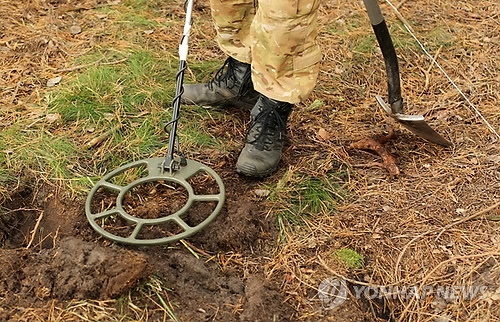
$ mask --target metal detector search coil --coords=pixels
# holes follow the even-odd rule
[[[89,193],[85,206],[86,215],[89,222],[96,231],[104,237],[119,243],[134,245],[159,245],[174,242],[190,236],[206,227],[221,212],[225,199],[225,190],[221,178],[210,168],[196,161],[186,159],[187,165],[174,172],[167,171],[163,169],[164,158],[153,158],[130,163],[109,173],[98,182]],[[160,181],[172,182],[180,185],[188,191],[188,199],[185,205],[175,213],[160,218],[150,219],[138,218],[127,213],[123,207],[123,202],[127,193],[137,186],[146,183]],[[196,226],[189,226],[183,218],[195,202],[217,202],[216,206],[212,213]],[[196,195],[192,187],[187,180],[199,173],[205,173],[211,176],[217,184],[219,193],[210,195]],[[128,222],[136,226],[130,235],[126,237],[119,236],[107,231],[98,223],[110,216],[120,216]],[[138,238],[140,231],[147,226],[159,226],[166,225],[173,222],[184,230],[179,234],[152,239],[142,239]],[[92,213],[92,205],[97,192],[101,188],[117,192],[116,205],[113,209]],[[112,179],[128,170],[141,167],[147,167],[148,175],[123,186],[111,183]]]
[[[123,166],[106,175],[95,185],[88,195],[85,207],[87,219],[93,228],[101,235],[116,242],[134,245],[158,245],[173,242],[188,237],[206,227],[221,212],[225,199],[225,189],[221,178],[210,168],[196,161],[186,159],[177,147],[177,153],[181,157],[175,157],[174,153],[178,142],[177,127],[180,116],[180,102],[183,91],[183,82],[187,56],[189,35],[192,23],[192,16],[193,0],[187,0],[185,4],[186,16],[184,29],[179,47],[179,70],[176,76],[176,92],[173,102],[172,120],[168,123],[171,127],[167,154],[165,158],[155,158],[137,161]],[[188,193],[188,199],[185,205],[175,213],[160,218],[150,219],[138,218],[127,213],[123,207],[124,199],[127,193],[140,184],[157,181],[167,181],[175,183],[185,188]],[[219,194],[207,195],[196,195],[193,188],[187,180],[200,172],[204,172],[212,177],[218,186]],[[195,202],[218,202],[213,212],[200,223],[194,226],[189,226],[183,218]],[[105,222],[106,217],[118,216],[135,226],[134,230],[126,237],[116,235],[104,229],[98,222]],[[166,225],[173,222],[181,228],[183,232],[173,235],[149,239],[143,239],[139,237],[142,229],[147,226],[157,226]],[[92,212],[92,205],[97,192],[101,188],[117,192],[115,208],[95,213]],[[148,176],[136,180],[125,186],[113,184],[110,180],[130,169],[144,166],[148,169]]]

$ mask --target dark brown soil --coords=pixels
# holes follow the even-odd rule
[[[176,306],[176,314],[183,321],[266,321],[289,321],[293,310],[283,302],[277,283],[273,281],[268,281],[259,273],[243,277],[238,270],[231,270],[223,272],[216,265],[199,260],[188,253],[181,251],[176,251],[166,255],[155,256],[154,261],[158,270],[158,274],[162,277],[173,291]]]
[[[255,203],[248,200],[238,200],[230,199],[226,201],[226,208],[217,218],[213,223],[204,230],[190,238],[193,243],[204,249],[226,251],[243,251],[257,250],[262,251],[272,240],[276,232],[274,216],[266,218],[259,207]]]
[[[124,293],[141,278],[148,275],[147,261],[145,255],[121,249],[106,248],[93,243],[85,242],[76,238],[62,238],[56,248],[42,250],[38,252],[27,250],[5,250],[0,253],[0,292],[8,292],[16,295],[21,304],[29,299],[36,301],[51,298],[65,300],[76,299],[107,299]]]
[[[36,191],[23,190],[13,194],[12,200],[4,205],[5,213],[1,216],[0,237],[2,244],[0,251],[0,320],[16,319],[21,314],[19,307],[41,307],[50,300],[65,301],[76,299],[86,300],[93,299],[102,300],[126,295],[130,289],[154,275],[162,280],[169,290],[169,297],[179,321],[290,321],[295,311],[286,304],[281,294],[278,280],[266,280],[261,264],[243,267],[238,258],[254,259],[256,263],[262,263],[261,257],[271,252],[277,232],[274,219],[265,217],[263,209],[256,203],[251,192],[254,181],[239,177],[231,171],[230,178],[226,178],[227,199],[222,212],[207,228],[187,240],[194,249],[206,253],[224,256],[234,255],[235,259],[226,267],[221,268],[215,261],[207,261],[206,257],[197,258],[181,245],[134,248],[111,244],[92,230],[85,217],[83,200],[64,200],[47,190]],[[183,204],[171,206],[172,193],[181,200],[184,196],[169,185],[141,185],[124,203],[134,215],[154,218],[179,209]],[[193,225],[202,220],[212,211],[215,202],[195,204],[184,220]],[[101,211],[113,207],[116,194],[105,193],[100,195],[94,206],[94,211]],[[213,194],[218,192],[206,178],[198,177],[190,183],[196,184],[196,194]],[[144,238],[155,238],[154,234],[164,234],[165,230],[145,232]],[[123,221],[114,228],[125,232],[127,223]],[[33,232],[38,220],[39,224],[33,238]]]
[[[173,182],[156,182],[137,186],[134,188],[125,196],[123,204],[124,209],[131,215],[138,218],[152,219],[167,216],[176,212],[184,206],[188,199],[188,194],[185,188]]]

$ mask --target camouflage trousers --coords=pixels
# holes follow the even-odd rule
[[[218,34],[217,39],[222,50],[230,56],[238,60],[252,65],[252,80],[257,91],[273,99],[293,103],[297,103],[305,99],[312,91],[317,81],[321,56],[320,49],[316,42],[318,32],[317,17],[320,0],[210,0],[213,16]]]

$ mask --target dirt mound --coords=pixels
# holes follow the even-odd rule
[[[262,273],[252,274],[245,278],[241,278],[241,273],[235,270],[223,271],[214,263],[207,263],[184,252],[175,252],[166,256],[159,256],[154,259],[155,267],[159,270],[158,274],[163,278],[168,286],[173,290],[174,300],[180,304],[176,310],[177,316],[182,317],[182,321],[264,321],[287,321],[293,313],[291,308],[283,302],[278,285],[273,281],[269,281],[264,278]]]
[[[280,301],[276,301],[276,299],[282,299],[278,288],[274,285],[268,282],[257,275],[252,275],[246,280],[245,295],[247,301],[243,307],[243,312],[239,318],[243,321],[255,321],[255,317],[259,317],[265,321],[286,321],[281,313],[283,311],[290,311],[290,309]]]
[[[104,299],[116,296],[125,292],[138,280],[148,274],[146,257],[139,253],[135,253],[121,249],[106,248],[74,238],[68,238],[60,241],[59,246],[53,249],[45,249],[37,253],[31,250],[3,250],[0,254],[0,292],[14,292],[21,301],[28,299],[46,299],[51,298],[63,300],[76,299]]]
[[[250,200],[241,199],[237,200],[230,197],[225,204],[225,208],[213,223],[210,224],[207,228],[190,238],[193,243],[205,249],[212,251],[247,251],[253,249],[263,249],[276,232],[274,225],[274,217],[265,217],[255,203]]]
[[[226,204],[216,220],[202,231],[187,240],[197,251],[215,256],[197,258],[181,245],[133,248],[116,247],[92,230],[85,216],[83,200],[69,200],[52,193],[47,189],[21,191],[14,194],[11,201],[3,206],[9,214],[1,217],[3,237],[0,252],[0,294],[9,295],[0,307],[5,309],[0,318],[15,319],[23,314],[17,307],[42,307],[53,298],[63,303],[72,300],[100,300],[114,298],[127,293],[131,288],[137,293],[146,285],[151,277],[159,278],[166,288],[176,316],[181,321],[237,321],[276,320],[287,321],[295,313],[280,294],[279,280],[266,280],[262,265],[248,264],[245,256],[251,256],[256,263],[262,263],[261,256],[269,250],[277,233],[273,217],[267,218],[252,194],[253,184],[233,174],[229,181]],[[196,222],[206,215],[209,203],[202,203],[184,218],[189,222]],[[132,208],[153,212],[158,210],[157,204],[135,202],[128,205]],[[113,196],[105,196],[101,204],[113,203]],[[227,266],[221,267],[218,256],[226,257]],[[199,194],[212,194],[217,191],[204,190]]]

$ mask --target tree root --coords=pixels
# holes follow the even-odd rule
[[[374,162],[364,166],[379,166],[384,168],[388,171],[390,176],[397,176],[401,173],[397,165],[397,161],[395,157],[390,154],[385,147],[384,144],[391,139],[395,138],[395,133],[392,129],[389,134],[378,138],[366,138],[351,144],[350,147],[354,149],[368,150],[376,152],[382,159],[383,163]]]

